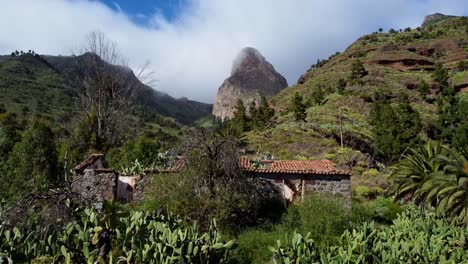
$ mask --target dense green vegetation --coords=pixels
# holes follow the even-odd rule
[[[305,236],[295,233],[289,243],[285,245],[279,241],[275,247],[269,247],[274,254],[273,263],[400,263],[406,262],[427,263],[463,263],[468,261],[467,249],[468,249],[466,237],[468,233],[467,229],[463,227],[455,227],[443,218],[437,218],[433,212],[429,211],[423,212],[411,206],[395,220],[391,226],[377,226],[374,222],[366,223],[351,231],[345,231],[336,246],[328,247],[321,247],[310,237],[310,233]]]
[[[93,209],[87,208],[77,212],[77,219],[67,223],[61,229],[51,226],[45,226],[33,220],[29,220],[23,225],[12,225],[8,223],[0,223],[0,260],[6,257],[7,262],[24,263],[28,262],[37,263],[95,263],[94,261],[101,263],[221,263],[226,261],[230,251],[235,248],[235,244],[232,240],[227,242],[223,241],[216,226],[216,222],[213,222],[206,233],[200,232],[197,223],[185,227],[181,220],[174,215],[166,211],[154,212],[132,211],[131,215],[119,210],[114,204],[107,204],[104,215],[100,214]]]

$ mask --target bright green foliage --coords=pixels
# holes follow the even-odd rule
[[[125,168],[131,166],[137,160],[144,167],[148,167],[153,164],[157,161],[161,149],[161,145],[158,140],[153,139],[148,137],[144,135],[139,135],[136,139],[130,140],[124,143],[122,147],[116,148],[111,149],[106,155],[106,159],[109,163],[109,166],[116,169]]]
[[[17,132],[19,126],[16,120],[16,115],[14,114],[3,112],[5,113],[0,113],[0,197],[6,197],[11,184],[8,173],[9,172],[8,165],[8,159],[11,152],[15,144],[19,141],[20,137]]]
[[[378,198],[373,201],[374,205],[374,214],[373,219],[378,222],[383,223],[391,224],[393,220],[397,218],[400,213],[402,212],[402,208],[399,203],[395,202],[392,198],[388,198],[380,196]]]
[[[318,246],[313,239],[310,239],[310,234],[304,237],[295,233],[290,243],[284,244],[278,241],[276,247],[269,247],[273,254],[273,263],[405,263],[464,263],[468,261],[468,243],[466,239],[468,235],[468,229],[454,226],[444,219],[437,218],[434,212],[427,211],[423,212],[413,207],[411,207],[394,220],[393,225],[379,227],[372,222],[363,224],[357,229],[344,232],[337,246],[325,247]]]
[[[440,98],[438,127],[439,133],[439,139],[454,145],[464,146],[468,146],[468,119],[466,118],[468,115],[468,96],[465,96],[462,94],[456,96],[452,95],[441,96]]]
[[[247,130],[248,126],[248,120],[246,114],[246,110],[242,100],[238,98],[236,105],[233,119],[231,120],[231,124],[230,124],[233,129],[239,133],[241,133]]]
[[[429,141],[426,145],[420,145],[414,149],[410,149],[409,154],[405,155],[405,159],[396,165],[394,174],[392,176],[395,182],[395,193],[397,198],[410,198],[424,206],[430,206],[434,205],[439,212],[451,217],[453,221],[468,224],[468,172],[466,169],[468,165],[466,151],[464,156],[436,142]]]
[[[62,147],[64,153],[67,152],[68,160],[71,164],[77,164],[86,158],[88,154],[102,151],[99,141],[95,132],[96,128],[96,123],[95,121],[96,117],[92,112],[89,117],[81,119],[74,127],[69,137],[63,142]]]
[[[183,228],[182,221],[170,213],[164,211],[155,213],[136,211],[130,215],[123,217],[116,216],[119,224],[114,226],[113,247],[105,263],[222,263],[226,261],[229,254],[237,245],[232,241],[226,242],[222,240],[214,220],[207,233],[200,233],[197,223]],[[15,262],[22,262],[36,258],[44,259],[40,256],[48,256],[61,263],[92,263],[99,260],[99,249],[90,242],[95,235],[102,230],[100,216],[97,212],[91,209],[84,209],[81,218],[66,225],[64,230],[57,230],[50,226],[42,226],[31,220],[27,225],[14,227],[4,224],[0,224],[0,258],[3,256]]]
[[[435,64],[435,68],[433,73],[432,76],[433,80],[439,84],[440,91],[442,91],[446,88],[448,88],[448,82],[449,78],[448,71],[446,68],[444,68],[442,63],[439,62]]]
[[[398,158],[405,149],[416,141],[421,128],[421,120],[417,111],[413,109],[406,94],[401,94],[399,98],[399,103],[395,108],[384,98],[383,94],[376,94],[376,102],[373,103],[370,116],[375,138],[375,149],[377,156],[384,161],[392,161]]]
[[[397,141],[401,142],[402,152],[408,146],[414,144],[421,129],[421,119],[418,111],[413,108],[410,103],[409,99],[408,94],[402,92],[399,96],[398,103],[395,111],[398,117],[399,134],[397,136]]]
[[[10,152],[13,148],[14,144],[19,141],[19,136],[17,132],[19,125],[16,120],[16,114],[8,113],[0,113],[0,160],[2,163],[6,161]]]
[[[249,105],[249,116],[247,116],[246,109],[241,99],[238,99],[235,110],[233,119],[230,120],[230,126],[235,132],[239,134],[251,130],[260,130],[265,128],[272,124],[274,115],[275,113],[274,109],[269,106],[266,98],[262,95],[260,99],[260,104],[258,107],[255,100],[252,100]]]
[[[457,69],[460,71],[464,71],[468,70],[468,60],[462,60],[464,61],[459,61],[457,64]],[[467,28],[468,30],[468,27]]]
[[[295,120],[298,121],[305,121],[306,117],[307,117],[306,110],[306,106],[303,101],[303,96],[296,92],[295,92],[291,98],[291,110],[294,114]]]
[[[345,79],[341,78],[338,81],[337,86],[337,90],[338,94],[343,95],[345,93],[345,89],[347,85],[347,81]]]
[[[353,82],[358,84],[362,84],[362,77],[363,77],[368,74],[361,60],[357,59],[353,62],[353,63],[351,67],[351,71],[349,79]]]
[[[12,192],[16,195],[26,192],[37,190],[42,190],[48,188],[51,184],[55,183],[59,180],[57,168],[57,154],[54,141],[55,137],[49,126],[43,120],[33,120],[29,127],[24,133],[20,142],[16,144],[9,158],[10,175],[12,183]]]
[[[417,90],[424,99],[429,93],[430,91],[430,88],[427,82],[423,79],[421,79],[417,85],[416,88]]]
[[[315,89],[314,89],[311,95],[311,98],[312,104],[317,105],[322,105],[326,103],[325,97],[325,93],[321,85],[320,85]]]
[[[274,109],[269,107],[267,99],[266,100],[265,96],[261,96],[261,100],[260,105],[257,110],[257,120],[252,122],[259,126],[257,127],[264,128],[270,125],[272,121],[272,119],[275,113]]]
[[[350,213],[346,207],[346,200],[334,196],[323,194],[313,194],[311,195],[307,195],[303,203],[299,203],[295,205],[290,206],[287,213],[283,218],[283,226],[291,230],[297,229],[296,230],[301,233],[312,232],[311,237],[317,242],[321,244],[333,244],[339,236],[349,225]]]
[[[271,125],[273,121],[273,117],[275,114],[275,110],[268,105],[268,101],[265,96],[261,95],[260,100],[260,105],[257,106],[256,101],[252,100],[249,105],[249,116],[244,119],[242,116],[242,111],[245,111],[239,103],[239,101],[236,107],[236,111],[233,121],[235,126],[240,127],[244,122],[244,132],[250,130],[250,129],[255,130],[260,130],[265,128]]]

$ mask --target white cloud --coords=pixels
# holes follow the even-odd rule
[[[437,12],[458,15],[467,15],[468,6],[464,0],[352,0],[285,0],[281,1],[267,0],[192,0],[175,19],[169,22],[157,11],[150,19],[149,26],[145,27],[133,23],[129,15],[112,9],[97,1],[73,0],[0,0],[0,53],[6,54],[16,49],[33,50],[42,54],[67,54],[81,45],[86,35],[92,31],[99,30],[115,41],[134,67],[144,64],[146,60],[150,60],[158,82],[155,88],[177,97],[183,96],[207,102],[212,102],[221,82],[229,75],[232,62],[239,50],[247,45],[257,48],[291,84],[318,58],[326,58],[336,51],[341,51],[359,36],[375,31],[380,27],[391,28],[417,27],[426,14]]]

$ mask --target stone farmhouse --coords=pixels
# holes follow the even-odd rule
[[[240,164],[242,171],[251,177],[258,177],[269,181],[275,185],[281,192],[285,199],[292,201],[299,197],[303,200],[305,193],[314,192],[324,192],[341,195],[347,198],[351,199],[351,186],[350,173],[337,169],[333,163],[329,160],[267,160],[258,162],[254,162],[246,158],[240,158]]]

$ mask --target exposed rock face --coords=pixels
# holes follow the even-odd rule
[[[240,97],[246,106],[253,100],[259,101],[262,94],[267,98],[271,97],[283,89],[288,86],[286,79],[276,71],[272,65],[254,48],[247,47],[241,51],[234,61],[230,77],[225,80],[218,91],[213,108],[213,115],[223,120],[227,120],[233,117],[237,101]]]

